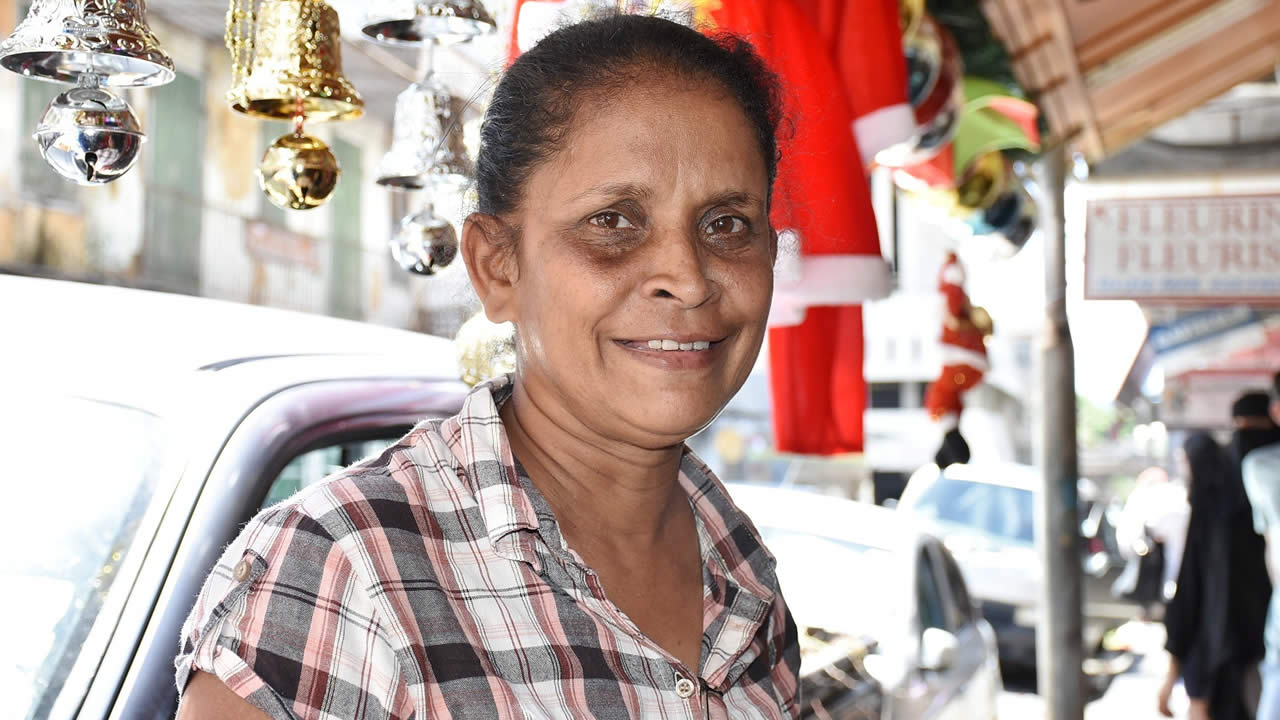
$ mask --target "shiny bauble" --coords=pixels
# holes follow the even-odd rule
[[[45,161],[62,177],[85,186],[105,184],[119,178],[134,165],[145,138],[138,122],[130,107],[123,99],[104,89],[93,87],[76,87],[60,94],[47,107],[33,136]]]
[[[302,210],[315,208],[324,204],[335,190],[340,174],[340,168],[336,159],[325,143],[314,137],[296,132],[277,139],[266,151],[258,167],[257,173],[260,187],[274,205],[285,209]]]
[[[429,276],[448,266],[458,254],[458,240],[453,226],[446,220],[435,215],[430,208],[403,218],[390,246],[393,258],[404,270],[416,274]]]

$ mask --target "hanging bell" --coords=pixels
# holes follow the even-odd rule
[[[405,217],[401,222],[398,230],[390,245],[392,256],[402,269],[415,274],[430,276],[449,265],[457,255],[458,243],[455,230],[448,221],[434,214],[433,209],[429,206],[418,213]]]
[[[1019,252],[1034,234],[1037,226],[1037,205],[1027,178],[1011,170],[1007,170],[1012,177],[1006,188],[998,194],[990,206],[974,211],[965,221],[975,235],[985,236],[994,241],[994,252],[997,256],[1010,257]]]
[[[101,88],[80,86],[59,94],[48,106],[33,136],[45,161],[61,176],[80,185],[88,186],[104,184],[117,179],[131,168],[138,156],[145,137],[136,118],[128,104],[121,98]]]
[[[420,190],[427,187],[429,173],[442,133],[441,120],[442,108],[449,108],[450,100],[448,89],[432,78],[427,78],[410,86],[398,96],[394,118],[393,144],[379,165],[377,184],[397,190]]]
[[[300,122],[294,132],[278,139],[266,150],[258,168],[258,179],[261,188],[273,204],[284,209],[303,210],[316,208],[325,203],[336,187],[340,173],[338,162],[324,142],[303,133]]]
[[[465,143],[463,129],[463,116],[467,103],[461,98],[450,94],[449,102],[437,106],[439,126],[443,128],[441,141],[435,150],[428,173],[429,182],[433,185],[445,185],[459,192],[470,182],[474,172],[474,165]]]
[[[51,81],[78,84],[84,75],[100,78],[93,83],[117,87],[147,87],[165,84],[174,78],[174,63],[162,49],[145,21],[145,0],[36,0],[25,19],[0,46],[0,66],[27,77]]]
[[[984,209],[991,206],[1006,188],[1008,175],[1006,162],[1002,153],[998,151],[988,151],[980,154],[973,159],[963,171],[956,186],[957,205],[966,210]]]
[[[460,37],[465,38],[492,32],[496,29],[496,22],[479,0],[374,0],[366,17],[362,32],[371,39],[390,45],[416,45],[434,38]]]
[[[257,117],[281,120],[293,119],[299,100],[307,118],[312,121],[352,120],[363,114],[363,100],[342,73],[339,18],[336,11],[321,0],[261,0],[254,14],[251,0],[232,0],[227,17],[226,43],[232,57],[234,79],[226,99],[234,110]]]

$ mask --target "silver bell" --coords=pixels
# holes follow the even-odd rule
[[[496,30],[496,22],[479,0],[375,0],[367,14],[362,32],[370,38],[389,45],[416,45],[435,38],[468,38]]]
[[[61,176],[84,186],[105,184],[118,178],[130,169],[137,159],[145,137],[132,110],[123,99],[101,88],[76,87],[56,96],[46,110],[33,136],[46,162]]]
[[[398,96],[394,118],[393,144],[380,163],[376,181],[379,185],[400,190],[420,190],[426,188],[428,180],[427,176],[442,134],[440,123],[441,107],[448,108],[450,98],[448,89],[432,78],[411,85]]]
[[[26,18],[0,46],[0,66],[27,77],[51,81],[78,83],[84,75],[99,78],[102,84],[117,87],[147,87],[161,85],[172,80],[175,74],[172,60],[163,50],[145,21],[145,0],[35,0]]]
[[[390,245],[392,256],[402,269],[412,273],[429,276],[448,266],[457,255],[458,247],[456,232],[449,222],[435,215],[430,206],[418,213],[405,217]]]

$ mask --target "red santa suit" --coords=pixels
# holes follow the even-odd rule
[[[985,342],[988,329],[974,323],[973,308],[964,289],[965,272],[955,253],[948,253],[939,277],[939,289],[945,301],[941,339],[942,368],[938,379],[927,389],[925,407],[934,420],[951,427],[955,426],[963,409],[962,395],[980,383],[989,366]]]

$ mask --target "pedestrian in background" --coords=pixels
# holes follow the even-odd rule
[[[1116,541],[1126,562],[1125,570],[1112,586],[1113,595],[1128,598],[1142,605],[1144,618],[1153,616],[1152,609],[1162,605],[1172,597],[1182,559],[1190,512],[1184,486],[1171,482],[1166,469],[1152,466],[1140,473],[1116,524]]]
[[[1233,431],[1230,449],[1237,462],[1241,463],[1253,450],[1280,442],[1280,430],[1270,413],[1271,397],[1266,391],[1251,391],[1243,394],[1233,403],[1232,410]]]
[[[1277,560],[1280,556],[1280,537],[1276,536],[1280,528],[1280,444],[1273,440],[1270,444],[1249,446],[1243,456],[1242,473],[1244,485],[1252,505],[1254,529],[1266,539],[1268,567],[1272,580],[1276,577]],[[1262,691],[1257,716],[1259,720],[1280,720],[1280,610],[1276,607],[1280,599],[1280,594],[1273,593],[1265,626],[1266,659],[1262,666]],[[1273,379],[1273,386],[1269,404],[1271,419],[1280,424],[1280,372]],[[1250,442],[1263,438],[1260,430],[1249,435]]]
[[[1251,701],[1249,675],[1254,675],[1264,653],[1262,636],[1272,586],[1266,574],[1264,540],[1252,529],[1252,511],[1235,459],[1207,433],[1197,431],[1186,440],[1179,460],[1189,478],[1188,495],[1191,511],[1185,548],[1175,594],[1166,612],[1167,646],[1171,657],[1168,675],[1158,695],[1159,712],[1170,718],[1169,697],[1180,675],[1191,702],[1189,717],[1193,720],[1249,720],[1257,703]]]

